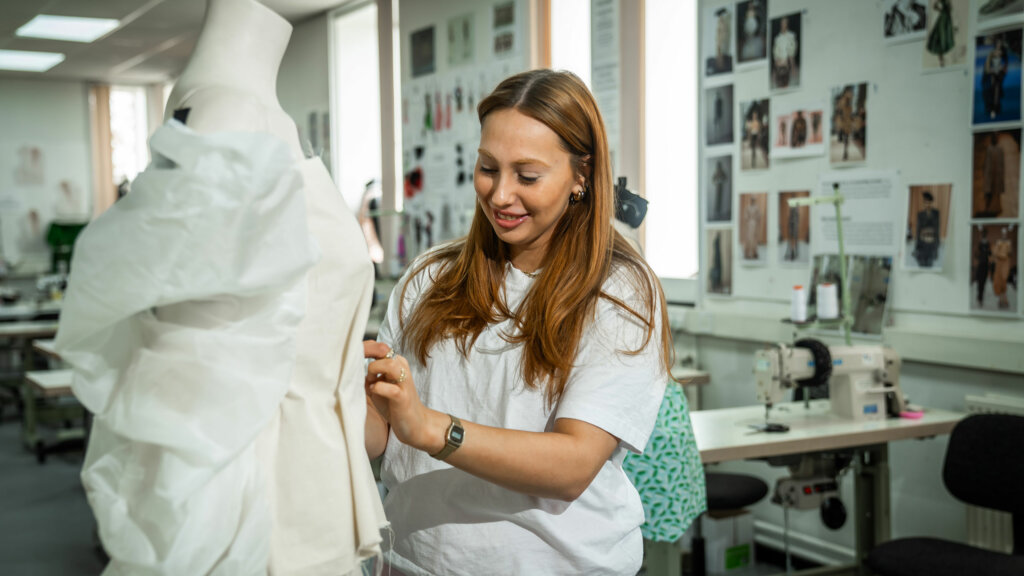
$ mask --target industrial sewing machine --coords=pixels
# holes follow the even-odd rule
[[[900,358],[893,350],[879,345],[841,346],[830,347],[815,339],[801,339],[791,346],[780,344],[756,353],[754,370],[757,382],[758,400],[766,405],[766,418],[771,407],[782,399],[787,389],[828,384],[832,412],[839,417],[856,420],[881,420],[890,415],[898,416],[906,410],[906,403],[899,385]]]

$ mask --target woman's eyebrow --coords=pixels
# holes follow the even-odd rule
[[[538,165],[546,168],[551,166],[548,163],[542,160],[534,158],[524,158],[511,162],[515,166],[534,165]],[[497,160],[494,156],[482,148],[478,148],[478,153],[480,156],[484,156],[491,160]]]

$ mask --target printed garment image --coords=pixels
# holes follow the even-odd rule
[[[734,15],[732,3],[725,5],[715,5],[705,7],[702,23],[704,28],[702,51],[705,77],[731,73],[734,65],[732,36]]]
[[[971,226],[971,253],[970,310],[974,312],[1015,315],[1018,311],[1019,283],[1019,225],[1015,223],[999,223],[997,224],[976,224]]]
[[[836,87],[832,91],[832,126],[830,140],[830,161],[833,166],[860,164],[866,161],[867,155],[867,99],[868,85],[864,83]]]
[[[707,271],[706,276],[706,290],[707,294],[732,295],[732,227],[718,228],[706,229],[706,244],[705,263]]]
[[[739,226],[740,262],[746,266],[766,266],[768,261],[767,217],[768,203],[768,193],[761,192],[759,193],[744,193],[739,195]]]
[[[884,0],[883,33],[885,39],[891,41],[908,41],[923,38],[927,28],[927,2],[923,0]]]
[[[793,13],[771,19],[771,47],[770,86],[772,90],[786,90],[800,88],[801,60],[801,13]]]
[[[1013,219],[1018,217],[1020,192],[1019,188],[1020,176],[1021,128],[987,132],[978,132],[974,134],[972,198],[972,219]]]
[[[765,98],[740,103],[741,124],[742,136],[740,144],[741,151],[740,162],[740,170],[744,171],[759,170],[767,170],[770,165],[769,156],[770,130],[771,120],[769,99]]]
[[[938,272],[942,271],[946,252],[952,184],[936,184],[934,185],[913,185],[909,188],[907,229],[904,250],[904,269]]]
[[[925,70],[938,70],[959,67],[966,63],[968,35],[968,0],[933,0],[928,13],[928,27],[923,50],[922,65]]]
[[[779,264],[785,266],[806,266],[810,261],[810,211],[808,206],[790,206],[788,200],[796,198],[806,198],[810,196],[810,191],[788,191],[780,192],[778,196],[778,214],[779,234],[777,247]]]
[[[973,124],[1021,121],[1021,57],[1022,29],[993,33],[976,37],[974,80],[973,87]]]
[[[745,0],[737,3],[736,8],[736,42],[737,64],[747,64],[766,60],[768,27],[767,12],[767,0]]]
[[[706,176],[704,205],[706,206],[706,223],[726,223],[732,221],[732,193],[733,189],[732,156],[726,155],[717,157],[708,158],[705,172]]]
[[[705,112],[705,121],[706,143],[709,146],[734,143],[733,109],[733,85],[720,86],[706,89],[704,102]]]

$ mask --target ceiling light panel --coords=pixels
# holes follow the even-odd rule
[[[20,71],[40,72],[44,72],[57,65],[65,59],[65,55],[58,53],[27,51],[5,50],[0,50],[0,69]]]
[[[113,30],[119,25],[119,21],[114,19],[89,18],[47,15],[40,14],[16,30],[16,36],[79,42],[91,42]]]

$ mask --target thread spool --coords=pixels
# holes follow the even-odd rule
[[[801,285],[794,285],[791,297],[791,321],[795,323],[802,323],[807,321],[807,290]]]
[[[839,311],[837,287],[834,283],[823,283],[818,285],[816,290],[817,310],[817,315],[819,319],[825,319],[827,320],[839,318]]]

